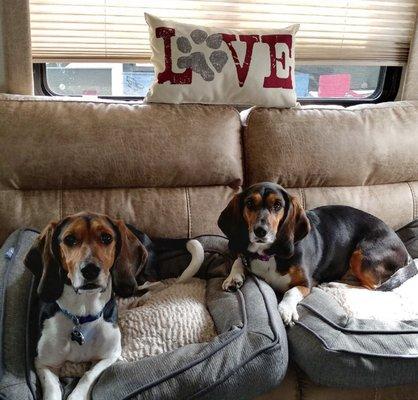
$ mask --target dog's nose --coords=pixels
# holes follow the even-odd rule
[[[100,268],[96,265],[93,263],[89,263],[81,269],[81,272],[83,276],[86,280],[93,280],[97,278],[100,272]]]
[[[254,231],[254,232],[257,237],[262,238],[266,236],[267,232],[264,228],[260,227],[257,227]]]

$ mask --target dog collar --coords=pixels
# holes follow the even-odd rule
[[[113,299],[110,299],[99,313],[93,315],[79,316],[76,315],[63,308],[57,303],[57,305],[60,311],[69,319],[76,325],[81,325],[90,322],[92,322],[100,318],[103,314],[103,312],[106,307],[110,302]]]
[[[271,257],[274,257],[274,255],[271,255],[255,253],[248,252],[244,255],[241,255],[241,259],[243,264],[245,268],[250,269],[251,260],[253,260],[257,259],[262,261],[265,262],[269,261]]]
[[[274,257],[274,255],[261,254],[257,253],[249,253],[248,256],[249,259],[257,259],[265,262],[269,261],[271,257]]]
[[[111,298],[105,305],[99,313],[93,315],[79,316],[76,315],[63,308],[56,302],[58,309],[69,319],[73,322],[74,326],[71,332],[70,336],[71,340],[76,342],[80,345],[82,345],[93,335],[94,328],[88,327],[83,327],[82,325],[99,319],[103,314],[107,308],[111,308],[115,307],[116,303],[114,298]]]

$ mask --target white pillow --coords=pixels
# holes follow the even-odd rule
[[[149,27],[152,56],[151,60],[155,67],[156,79],[146,97],[145,102],[255,105],[277,107],[294,107],[296,103],[295,82],[295,56],[294,43],[299,24],[280,29],[261,29],[243,30],[205,27],[165,20],[149,14],[144,14]]]

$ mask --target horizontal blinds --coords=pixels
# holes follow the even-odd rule
[[[148,29],[143,16],[144,11],[161,17],[206,26],[234,28],[274,28],[296,23],[301,25],[296,42],[296,56],[299,61],[378,63],[384,65],[396,65],[406,62],[417,11],[417,0],[237,0],[233,1],[211,0],[67,0],[30,0],[32,48],[34,61],[97,60],[122,61],[142,61],[150,59],[150,48],[148,42]]]

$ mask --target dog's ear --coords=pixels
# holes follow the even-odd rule
[[[303,239],[310,231],[310,223],[303,208],[296,197],[292,196],[283,190],[283,194],[286,200],[285,211],[285,218],[276,235],[276,241],[269,251],[283,258],[289,258],[293,256],[295,249],[295,243]]]
[[[243,216],[243,193],[235,195],[223,211],[218,219],[218,225],[221,230],[227,237],[229,241],[229,246],[231,250],[240,253],[246,250],[249,244],[249,239],[248,228]]]
[[[47,302],[54,302],[61,296],[65,279],[65,275],[60,263],[60,259],[58,245],[58,235],[59,227],[57,223],[51,222],[40,234],[25,257],[24,264],[34,275],[38,283],[37,293],[42,301]]]
[[[114,291],[118,296],[125,297],[133,296],[137,288],[137,279],[136,279],[143,269],[148,259],[148,253],[146,249],[139,239],[133,233],[122,220],[111,221],[111,222],[116,232],[117,238],[115,260],[114,264],[111,270]]]

